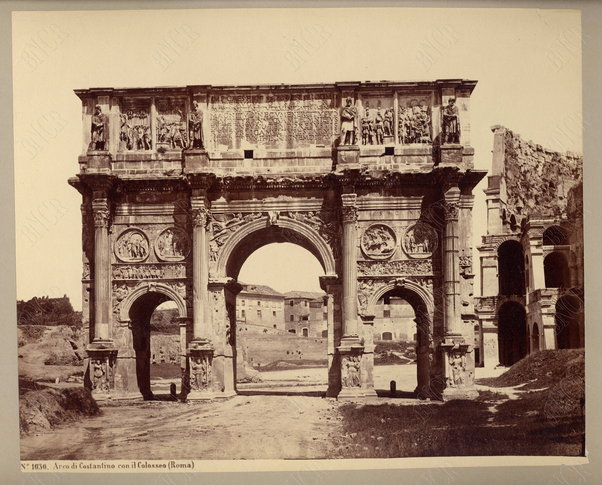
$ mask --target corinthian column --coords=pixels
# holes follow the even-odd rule
[[[211,329],[208,313],[208,248],[206,230],[209,214],[204,199],[198,199],[196,198],[191,201],[192,208],[193,238],[193,339],[194,341],[210,339]]]
[[[95,230],[94,257],[94,307],[95,311],[94,332],[94,336],[93,343],[105,342],[110,340],[110,335],[109,324],[111,303],[110,286],[111,285],[110,276],[109,241],[108,231],[109,221],[109,208],[107,199],[95,199],[92,204]]]
[[[460,196],[460,191],[457,187],[453,187],[446,192],[444,205],[445,227],[443,241],[443,270],[444,284],[445,306],[444,318],[446,335],[462,335],[459,306],[460,300],[459,261],[459,244],[458,225],[459,211],[458,207]]]
[[[444,207],[445,225],[443,243],[443,254],[444,302],[445,306],[444,313],[445,333],[441,348],[443,355],[442,359],[445,382],[445,388],[442,393],[442,398],[446,400],[457,399],[471,399],[479,395],[474,387],[474,359],[469,356],[472,351],[472,344],[468,342],[463,334],[460,310],[459,228],[459,211],[460,189],[456,186],[448,189],[444,196]]]
[[[342,246],[343,250],[342,263],[343,262],[342,274],[343,278],[343,337],[358,337],[357,279],[357,259],[356,252],[357,230],[357,217],[356,194],[345,194],[341,196],[343,201],[342,212],[343,234]]]

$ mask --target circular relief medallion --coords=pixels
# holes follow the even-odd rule
[[[139,229],[128,229],[123,231],[117,239],[114,250],[118,259],[124,262],[140,262],[146,260],[149,254],[149,241],[146,235]]]
[[[155,251],[158,258],[164,261],[183,261],[189,254],[191,245],[190,240],[186,232],[179,228],[171,227],[161,232],[155,242]]]
[[[366,256],[372,259],[385,259],[391,257],[395,251],[396,243],[396,236],[393,230],[388,226],[384,224],[373,224],[364,231],[361,240],[361,246],[363,251]]]
[[[437,234],[434,228],[428,224],[421,222],[419,222],[407,228],[404,235],[402,245],[404,250],[410,257],[417,258],[425,258],[431,256],[433,252],[437,249],[437,243],[438,239]]]

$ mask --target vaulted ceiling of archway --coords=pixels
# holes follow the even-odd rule
[[[288,229],[276,226],[270,226],[258,231],[255,231],[239,242],[229,258],[226,269],[227,275],[234,278],[238,278],[239,273],[246,259],[256,250],[268,244],[275,243],[290,243],[298,245],[307,250],[315,256],[324,269],[325,265],[321,258],[318,250],[311,241],[299,233]]]

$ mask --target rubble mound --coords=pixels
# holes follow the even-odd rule
[[[565,349],[561,350],[544,350],[533,353],[518,362],[497,378],[490,380],[489,384],[495,387],[506,387],[523,385],[522,389],[543,389],[559,384],[564,378],[584,378],[585,363],[584,358],[584,349]]]
[[[59,389],[33,387],[33,389],[26,392],[20,398],[19,413],[21,434],[28,434],[51,429],[62,423],[79,419],[84,416],[92,416],[100,413],[99,407],[88,389],[82,387]]]

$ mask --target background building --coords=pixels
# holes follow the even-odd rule
[[[328,316],[326,304],[324,300],[325,293],[300,291],[292,291],[284,294],[285,327],[287,332],[308,337],[327,337],[327,318]]]
[[[416,341],[417,335],[414,310],[408,302],[400,297],[385,295],[383,298],[379,299],[375,307],[374,332],[374,339],[379,340],[410,341]]]
[[[476,341],[478,364],[490,366],[500,365],[509,366],[530,353],[541,349],[574,348],[584,347],[583,279],[582,157],[571,153],[557,153],[523,139],[503,126],[494,126],[493,168],[485,191],[487,204],[487,232],[480,247],[481,294],[476,309],[479,321]]]
[[[238,333],[281,333],[284,329],[284,295],[269,287],[270,286],[247,284],[242,283],[243,288],[236,298],[236,309],[237,329]]]

